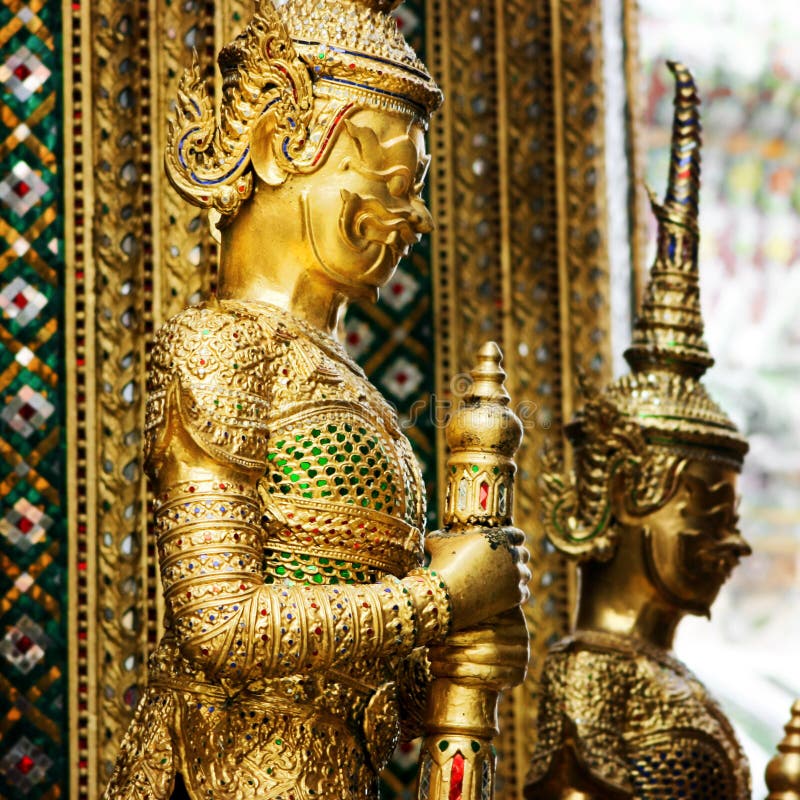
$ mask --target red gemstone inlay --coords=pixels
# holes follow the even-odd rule
[[[14,298],[12,302],[19,308],[24,309],[28,304],[28,300],[22,292],[19,292]]]
[[[19,181],[13,188],[14,192],[21,198],[23,198],[29,193],[31,188],[29,184],[24,181]]]
[[[27,534],[34,527],[34,523],[30,519],[26,517],[22,517],[16,524],[17,528],[24,534]]]
[[[17,80],[23,81],[29,77],[32,71],[24,64],[19,64],[14,71],[14,75],[19,79]]]
[[[31,759],[29,755],[25,754],[20,760],[17,764],[17,768],[22,774],[27,775],[35,765],[35,762]]]
[[[23,635],[16,643],[16,648],[23,654],[27,653],[35,643],[27,636]]]
[[[449,800],[462,800],[462,796],[464,772],[464,757],[459,751],[454,756],[451,769],[450,780]]]
[[[486,510],[487,508],[489,489],[488,483],[484,481],[480,484],[479,491],[479,501],[482,508]]]

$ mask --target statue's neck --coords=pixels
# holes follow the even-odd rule
[[[287,207],[280,220],[256,203],[249,203],[243,207],[232,224],[222,232],[217,290],[218,298],[271,304],[287,311],[333,337],[337,337],[349,300],[340,287],[317,270],[311,271],[299,215]]]
[[[611,561],[604,563],[591,562],[581,567],[580,592],[576,627],[580,630],[593,630],[634,637],[666,650],[671,650],[677,626],[685,612],[662,599],[648,574],[645,562],[643,538],[639,532],[626,530],[621,532],[617,551]]]

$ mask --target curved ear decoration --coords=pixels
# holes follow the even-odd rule
[[[274,139],[278,134],[277,130],[278,126],[274,113],[268,111],[254,125],[251,135],[251,146],[250,157],[253,168],[258,178],[268,185],[274,187],[282,185],[286,180],[289,173],[279,164],[274,145]]]
[[[542,495],[543,513],[543,525],[547,537],[556,549],[580,563],[590,560],[606,561],[611,558],[616,548],[617,534],[611,524],[610,502],[606,502],[598,519],[592,524],[586,525],[581,519],[581,511],[575,474],[566,474],[548,471],[543,477],[544,490]]]
[[[289,172],[294,171],[293,156],[303,150],[307,140],[313,102],[311,78],[271,0],[255,2],[255,15],[242,34],[220,53],[220,66],[223,73],[223,96],[218,125],[196,54],[192,66],[182,78],[175,110],[169,124],[165,159],[167,175],[175,188],[185,199],[197,206],[216,209],[221,215],[219,226],[223,228],[253,191],[252,156],[255,135],[259,149],[259,165],[272,182],[278,178],[278,171],[263,155],[262,142],[271,141],[276,167]],[[274,131],[271,136],[262,136],[258,130],[262,115],[270,110]]]
[[[559,475],[556,470],[545,468],[543,503],[545,516],[544,525],[547,536],[558,550],[582,562],[590,559],[607,560],[612,557],[616,546],[617,534],[613,521],[612,499],[620,486],[624,487],[623,495],[635,497],[649,452],[643,433],[636,423],[628,419],[609,401],[596,395],[589,399],[576,427],[575,438],[575,471],[570,475]]]
[[[165,152],[165,167],[169,180],[182,197],[197,206],[215,209],[224,215],[234,213],[243,198],[248,196],[252,190],[252,177],[245,173],[247,162],[241,156],[237,163],[217,156],[219,149],[219,134],[207,86],[202,76],[197,54],[195,51],[192,65],[181,78],[175,110],[168,124],[167,146]]]

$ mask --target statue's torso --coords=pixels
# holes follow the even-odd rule
[[[681,797],[744,800],[751,796],[748,764],[731,726],[716,702],[687,668],[665,652],[634,639],[597,632],[581,631],[552,647],[546,661],[541,689],[539,737],[529,779],[533,784],[543,779],[556,752],[564,746],[567,736],[574,736],[578,757],[587,770],[609,784],[625,789],[641,800],[664,800]]]
[[[275,585],[376,583],[386,573],[401,577],[421,562],[424,501],[420,471],[393,410],[334,341],[273,307],[227,302],[185,311],[169,322],[158,336],[172,344],[155,350],[146,431],[151,471],[157,471],[169,415],[176,369],[191,390],[180,403],[182,418],[206,453],[218,451],[246,466],[263,461],[267,468],[258,486],[263,537],[263,575],[266,583]],[[388,659],[355,660],[324,673],[298,673],[231,688],[211,680],[181,655],[166,619],[167,633],[151,661],[148,696],[140,709],[142,729],[151,726],[152,749],[165,751],[195,800],[213,787],[214,798],[296,798],[369,796],[374,790],[375,769],[389,754],[396,736],[398,712],[393,681],[398,667]],[[307,647],[308,637],[284,638],[284,647]]]

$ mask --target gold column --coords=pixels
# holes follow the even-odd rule
[[[177,96],[178,81],[192,56],[193,49],[202,55],[202,63],[213,65],[216,46],[214,35],[214,4],[204,3],[189,4],[162,0],[148,0],[148,15],[153,22],[149,27],[150,72],[153,76],[152,89],[153,124],[151,131],[152,152],[150,178],[153,189],[152,223],[154,266],[153,274],[154,324],[155,329],[188,304],[198,303],[208,291],[211,272],[207,265],[215,260],[215,243],[211,237],[206,214],[184,202],[167,182],[163,166],[163,156],[170,105]]]
[[[66,324],[68,361],[68,446],[70,529],[70,798],[96,798],[104,788],[142,687],[146,659],[162,617],[152,540],[147,534],[148,512],[141,457],[147,349],[154,327],[204,293],[205,267],[216,255],[205,219],[181,202],[163,178],[162,157],[168,104],[175,95],[176,82],[193,49],[213,50],[213,4],[186,5],[158,0],[102,0],[96,3],[62,3],[65,49],[70,55],[64,75],[67,204],[67,245]]]
[[[482,0],[466,5],[444,0],[429,0],[427,8],[428,62],[446,94],[445,106],[434,119],[431,137],[432,164],[431,201],[437,228],[432,237],[436,295],[437,397],[452,402],[454,380],[483,339],[494,336],[504,351],[509,391],[525,426],[525,439],[517,460],[520,468],[515,520],[528,534],[533,563],[532,602],[526,610],[532,635],[532,660],[528,681],[501,702],[497,797],[519,798],[535,735],[537,675],[548,640],[566,630],[572,602],[572,575],[563,560],[546,548],[539,520],[538,479],[544,447],[561,451],[561,424],[573,414],[579,370],[590,383],[600,384],[610,377],[607,250],[606,245],[602,45],[600,0],[505,2]],[[446,454],[441,430],[438,449],[440,483]]]
[[[140,465],[146,335],[152,323],[152,229],[150,224],[149,139],[151,107],[148,70],[142,68],[149,56],[146,9],[138,2],[63,4],[65,31],[73,53],[72,69],[65,72],[68,130],[67,185],[75,187],[69,203],[67,224],[70,264],[67,287],[68,309],[69,396],[71,601],[71,719],[78,721],[72,732],[71,769],[73,798],[94,798],[110,773],[119,741],[135,705],[144,662],[155,631],[155,614],[146,601],[155,581],[146,536],[146,501]]]

